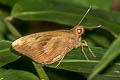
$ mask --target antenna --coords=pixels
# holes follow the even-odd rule
[[[85,26],[84,28],[92,29],[97,28],[104,28],[104,26],[100,25],[99,25],[95,27],[87,27]]]
[[[87,11],[78,24],[79,26],[81,23],[84,19],[88,13],[91,9],[92,5],[91,7],[91,4]]]

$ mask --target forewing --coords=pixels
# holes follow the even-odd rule
[[[23,37],[19,39],[14,42],[13,43],[12,45],[16,50],[17,51],[29,57],[38,63],[45,64],[50,64],[55,62],[59,60],[63,57],[70,51],[74,48],[75,44],[75,40],[69,36],[73,36],[64,32],[54,31],[53,32],[39,33],[34,34]]]

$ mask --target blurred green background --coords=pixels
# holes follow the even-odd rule
[[[88,80],[86,79],[93,80],[120,80],[120,61],[119,57],[120,49],[120,35],[119,37],[120,31],[120,0],[0,0],[0,80],[74,80]],[[26,57],[21,55],[17,52],[12,49],[11,44],[13,41],[22,36],[27,35],[38,32],[49,31],[63,29],[70,29],[77,25],[90,6],[91,4],[92,8],[88,14],[82,22],[81,25],[89,27],[95,27],[99,25],[105,26],[101,28],[89,29],[85,29],[85,32],[82,37],[83,39],[87,40],[88,43],[97,57],[93,58],[87,49],[86,47],[85,50],[90,60],[90,63],[86,60],[81,52],[81,48],[75,49],[68,53],[68,54],[64,59],[57,69],[53,67],[57,64],[46,65],[48,66],[41,65],[34,62],[30,59]],[[89,77],[90,74],[93,77]],[[95,67],[94,69],[92,68]]]

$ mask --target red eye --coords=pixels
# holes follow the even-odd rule
[[[80,34],[82,31],[82,29],[77,29],[77,33]]]

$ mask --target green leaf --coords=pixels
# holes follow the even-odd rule
[[[109,41],[106,37],[106,36],[101,35],[97,34],[90,34],[89,37],[95,42],[99,45],[100,45],[107,48],[108,47],[110,46],[110,42]]]
[[[20,0],[0,0],[0,4],[1,3],[8,6],[12,6],[17,2]]]
[[[111,5],[112,1],[108,0],[104,1],[104,0],[97,1],[99,0],[74,0],[75,3],[83,6],[89,7],[90,4],[94,5],[91,7],[95,8],[104,9],[108,10],[111,9]],[[0,3],[10,6],[12,6],[19,1],[21,0],[11,0],[13,1],[9,0],[0,0]],[[107,4],[102,4],[105,3]],[[61,0],[61,1],[62,1],[63,0]],[[66,1],[67,1],[68,0],[66,0]],[[71,0],[69,0],[69,1],[70,1]],[[78,2],[79,2],[79,3],[78,4]],[[101,7],[101,5],[102,5],[102,6]]]
[[[88,1],[90,1],[92,5],[93,8],[97,8],[101,9],[110,10],[112,5],[112,1],[110,0],[86,0]],[[81,1],[85,1],[85,0],[79,0]],[[103,4],[104,3],[106,4]],[[102,6],[101,7],[101,5],[102,5]]]
[[[17,70],[0,70],[0,80],[39,80],[39,78],[33,74],[29,72],[25,71]]]
[[[88,80],[92,80],[98,73],[104,69],[105,69],[106,65],[107,67],[109,63],[110,65],[110,62],[116,58],[116,57],[120,55],[120,36],[119,36],[110,47],[105,54],[98,65],[93,69],[93,71],[89,77]],[[118,72],[119,72],[119,71],[118,70]]]
[[[14,36],[11,34],[7,34],[7,38],[11,41],[12,41],[16,40],[15,36]]]
[[[3,35],[1,33],[0,35],[0,40],[4,40],[5,39]]]
[[[78,48],[73,50],[66,55],[59,66],[56,68],[60,69],[58,68],[72,71],[79,72],[86,72],[86,73],[90,72],[95,65],[98,64],[100,59],[106,50],[102,48],[94,48],[93,46],[92,50],[97,57],[95,58],[93,57],[86,47],[84,48],[86,53],[86,54],[88,57],[90,61],[89,63],[85,58],[85,57],[81,51],[81,48]],[[55,67],[57,63],[53,64],[47,66],[52,67],[54,68]]]
[[[4,34],[6,30],[5,24],[3,23],[4,22],[0,20],[0,34]]]
[[[82,52],[81,54],[81,48],[76,48],[78,49],[73,50],[66,55],[64,59],[63,59],[61,63],[57,68],[58,69],[62,69],[71,71],[76,72],[90,73],[93,69],[100,61],[101,57],[103,56],[106,51],[105,49],[99,48],[92,48],[93,51],[97,57],[96,58],[92,57],[92,56],[88,51],[86,47],[85,50],[85,51],[87,55],[90,60],[89,62],[86,60],[83,54]],[[119,77],[120,73],[117,73],[118,70],[119,72],[120,66],[120,62],[116,62],[116,63],[110,66],[106,73],[107,74],[103,76],[105,76],[108,77],[106,76],[111,77],[115,77],[117,74],[119,78],[120,76]],[[56,63],[50,65],[46,65],[49,67],[56,68],[54,67],[58,64]]]
[[[120,76],[117,76],[117,75],[113,77],[114,76],[108,75],[109,76],[103,75],[98,75],[93,79],[91,80],[119,80],[120,78]]]
[[[21,36],[21,35],[15,28],[8,20],[4,20],[4,22],[8,29],[16,38],[20,38]]]
[[[37,0],[38,1],[32,0],[23,0],[19,2],[13,7],[13,9],[11,15],[12,16],[16,18],[18,18],[24,20],[33,20],[50,21],[55,22],[63,24],[72,25],[72,26],[78,24],[78,23],[83,16],[87,10],[87,8],[83,7],[80,5],[81,1],[82,0],[77,0],[77,3],[76,0],[72,1],[68,0]],[[120,13],[111,11],[99,10],[91,10],[89,14],[86,17],[82,23],[82,24],[91,25],[101,25],[105,26],[106,29],[112,32],[119,34],[120,32]]]
[[[15,54],[11,51],[11,42],[3,40],[1,40],[0,43],[0,67],[4,66],[5,65],[14,61],[15,61],[21,57]]]
[[[45,80],[49,80],[48,76],[47,75],[42,67],[41,65],[40,67],[40,65],[33,62],[35,68],[37,73],[38,73],[39,76],[41,80],[44,79]]]

